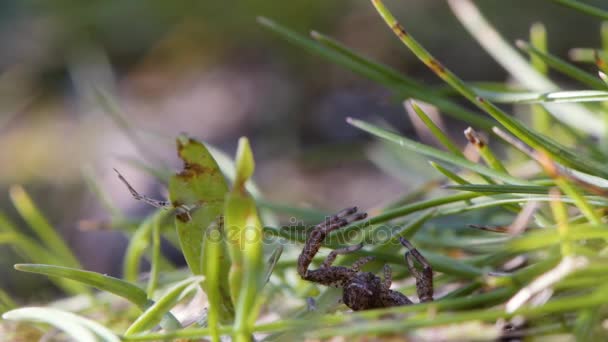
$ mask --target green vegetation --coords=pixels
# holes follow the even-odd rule
[[[159,210],[136,225],[110,204],[91,174],[87,173],[91,187],[113,216],[113,226],[122,227],[131,238],[124,264],[124,280],[82,270],[75,257],[22,187],[14,187],[10,193],[13,204],[35,235],[25,235],[0,212],[0,241],[13,247],[29,264],[16,264],[16,270],[44,275],[79,304],[77,314],[58,303],[52,306],[19,308],[6,294],[0,292],[0,307],[6,325],[10,321],[46,323],[79,341],[136,341],[208,338],[214,341],[227,334],[237,341],[264,340],[290,340],[299,335],[314,338],[398,334],[417,338],[493,340],[502,336],[558,336],[581,340],[605,340],[608,335],[604,322],[608,315],[608,225],[606,220],[608,201],[608,131],[608,86],[605,61],[608,45],[594,53],[591,61],[599,77],[548,52],[547,33],[541,23],[531,27],[530,42],[519,42],[515,45],[530,57],[526,60],[493,29],[469,0],[449,0],[457,17],[479,42],[515,80],[518,87],[465,82],[423,47],[379,0],[370,1],[399,41],[453,89],[431,87],[365,57],[317,31],[310,39],[263,17],[259,23],[288,41],[387,87],[400,99],[405,100],[444,149],[426,145],[403,136],[385,126],[349,117],[348,124],[372,135],[390,155],[415,153],[430,159],[438,178],[411,197],[407,196],[334,234],[347,233],[348,239],[330,240],[325,246],[332,249],[365,241],[364,249],[337,260],[341,263],[362,256],[376,257],[365,269],[378,273],[385,262],[393,266],[396,289],[410,295],[416,291],[404,264],[403,249],[396,241],[399,236],[409,239],[433,265],[436,296],[435,302],[349,313],[338,301],[342,293],[300,280],[294,271],[304,238],[301,226],[278,227],[274,214],[297,212],[315,216],[319,213],[265,201],[253,183],[254,155],[246,138],[241,138],[234,161],[209,146],[186,136],[177,137],[177,152],[185,168],[175,175],[160,166],[134,162],[140,169],[168,183],[170,205]],[[466,136],[481,161],[468,159],[451,132],[444,132],[418,102],[431,104],[447,115],[471,125]],[[190,270],[178,270],[159,253],[161,236],[180,248]],[[100,93],[100,100],[136,146],[143,146],[123,115]],[[184,305],[202,290],[207,297],[205,314],[183,317]],[[608,13],[575,0],[553,1],[599,19],[608,19]],[[565,75],[588,89],[563,90],[547,77],[550,70]],[[14,336],[40,333],[27,323],[10,330]],[[143,281],[138,273],[143,256],[151,262],[151,273]],[[130,308],[117,311],[110,309],[118,296],[126,300]],[[513,104],[521,114],[515,117],[493,103]],[[489,144],[478,132],[485,130],[501,143]],[[314,297],[316,310],[307,310],[306,297]],[[395,157],[394,162],[406,169],[407,159]],[[463,98],[478,108],[473,110],[459,102]],[[608,31],[604,23],[601,39],[608,42]],[[390,238],[377,238],[388,231]],[[260,323],[261,316],[273,318]],[[96,323],[91,316],[104,317]]]

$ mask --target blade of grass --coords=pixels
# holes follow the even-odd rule
[[[471,0],[449,0],[448,4],[458,19],[485,50],[489,54],[519,82],[529,89],[540,92],[554,91],[559,90],[557,86],[542,74],[538,72],[508,43],[504,39],[487,21]],[[598,126],[598,118],[585,108],[577,105],[565,105],[557,106],[550,103],[543,106],[555,117],[566,124],[597,136],[603,134],[603,129]]]
[[[450,153],[438,150],[423,144],[419,143],[378,127],[357,119],[347,118],[347,122],[352,125],[371,134],[399,145],[400,146],[417,152],[429,157],[433,158],[474,171],[480,174],[498,179],[508,183],[517,184],[525,184],[529,182],[507,175],[503,172],[485,167],[467,160],[464,158],[456,156]]]
[[[9,191],[10,197],[15,207],[22,217],[32,229],[43,244],[53,251],[65,266],[77,268],[81,268],[80,262],[77,259],[63,239],[52,226],[36,206],[29,196],[21,186],[12,186]]]
[[[603,10],[593,6],[582,3],[578,1],[572,0],[552,0],[555,2],[563,6],[568,7],[589,15],[597,17],[604,20],[608,20],[608,11]]]
[[[549,53],[542,52],[528,43],[521,40],[517,40],[516,44],[519,48],[530,54],[534,55],[541,59],[547,64],[556,70],[594,89],[605,90],[608,86],[598,78],[567,62]]]
[[[56,309],[49,308],[29,307],[25,307],[7,312],[2,315],[3,319],[19,321],[29,321],[45,323],[57,328],[73,338],[77,341],[88,342],[119,342],[120,340],[113,332],[98,323],[79,316],[72,313]]]
[[[286,28],[266,18],[259,17],[258,22],[283,38],[307,50],[333,62],[349,69],[356,73],[380,83],[401,96],[416,98],[435,105],[447,114],[480,127],[488,128],[492,125],[492,121],[473,113],[454,103],[433,93],[417,82],[405,77],[385,66],[370,61],[359,56],[345,47],[327,37],[315,32],[312,37],[319,40],[320,44]]]
[[[201,276],[195,276],[184,280],[174,285],[160,298],[153,304],[148,307],[129,327],[123,335],[128,336],[139,333],[152,328],[156,325],[169,313],[171,308],[188,293],[196,288],[198,283],[205,279]]]
[[[461,150],[451,140],[429,117],[418,105],[414,100],[410,100],[405,103],[410,105],[414,111],[427,127],[436,139],[449,151],[458,156],[463,156]]]
[[[588,159],[548,138],[540,135],[532,131],[523,124],[510,116],[491,103],[480,97],[460,79],[438,61],[411,36],[405,30],[383,4],[380,0],[372,0],[373,4],[386,23],[406,46],[426,65],[438,76],[460,92],[459,93],[495,119],[519,138],[534,148],[542,148],[549,152],[553,158],[566,165],[579,170],[606,178],[608,178],[608,171],[603,167],[601,163]],[[577,116],[576,121],[585,121]]]
[[[15,269],[19,271],[41,274],[51,277],[59,277],[74,280],[101,290],[106,291],[126,299],[141,309],[145,309],[148,304],[147,294],[142,289],[132,284],[116,278],[94,272],[59,266],[39,264],[15,264]]]

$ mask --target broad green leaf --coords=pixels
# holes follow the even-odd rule
[[[203,283],[203,287],[207,292],[206,283],[208,279],[214,280],[214,276],[209,277],[206,272],[214,272],[214,269],[208,269],[204,249],[206,237],[219,232],[218,241],[223,244],[223,216],[225,196],[228,191],[226,181],[219,168],[217,163],[203,144],[191,138],[180,136],[177,140],[178,155],[184,161],[184,169],[179,173],[171,177],[169,181],[169,191],[171,203],[177,211],[175,222],[181,248],[191,272],[195,275],[204,275],[207,280]],[[231,321],[233,317],[233,307],[230,297],[230,291],[228,285],[228,271],[230,267],[230,261],[223,246],[219,251],[218,263],[220,272],[219,276],[221,319],[224,323]]]
[[[203,274],[203,267],[201,262],[202,248],[205,231],[213,222],[221,221],[224,205],[224,197],[228,190],[226,182],[216,162],[203,144],[191,138],[180,136],[177,140],[178,155],[184,161],[184,169],[179,173],[171,177],[169,181],[169,191],[171,203],[178,211],[175,222],[182,250],[192,274],[199,275]]]
[[[39,322],[49,324],[64,332],[76,341],[83,342],[119,342],[120,340],[113,332],[98,323],[72,313],[52,308],[30,307],[26,307],[10,311],[3,314],[2,318],[7,320]]]

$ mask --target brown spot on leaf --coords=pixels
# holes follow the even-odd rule
[[[190,179],[203,174],[214,174],[217,170],[213,169],[215,168],[206,167],[200,164],[194,164],[186,162],[184,164],[184,169],[176,176],[184,180]]]
[[[476,99],[477,101],[483,104],[485,104],[485,102],[486,102],[484,98],[477,96]]]
[[[404,38],[408,36],[408,35],[404,28],[401,24],[397,23],[395,23],[392,27],[392,29],[396,34],[399,38]]]
[[[444,74],[445,73],[445,69],[442,64],[438,61],[434,59],[432,59],[428,62],[428,66],[436,73],[440,74]]]
[[[187,213],[189,212],[183,211],[185,212],[180,212],[176,214],[176,218],[180,221],[184,223],[186,223],[190,221],[191,220],[191,216]]]
[[[468,127],[464,132],[464,134],[468,141],[473,145],[480,149],[484,147],[487,144],[484,138],[476,131],[471,127]]]

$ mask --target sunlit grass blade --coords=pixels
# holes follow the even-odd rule
[[[604,20],[608,20],[608,11],[603,10],[599,8],[583,3],[579,1],[571,0],[552,0],[555,2],[562,5],[576,10],[589,15],[597,17]]]
[[[437,140],[449,151],[455,155],[459,156],[463,156],[462,151],[458,147],[430,118],[414,100],[411,100],[407,102],[422,121]]]
[[[83,342],[119,342],[120,340],[113,332],[98,323],[72,313],[52,308],[32,307],[25,307],[7,312],[2,315],[2,318],[8,320],[46,323],[64,332],[76,341]]]
[[[485,18],[472,1],[468,0],[452,0],[447,2],[458,19],[487,52],[520,83],[526,88],[538,92],[556,91],[560,89],[543,74],[538,72],[505,40]],[[564,105],[544,104],[543,106],[555,117],[563,123],[595,135],[603,135],[603,127],[596,126],[599,122],[598,118],[591,112],[585,108],[578,105]],[[492,115],[499,121],[497,117]]]
[[[466,159],[447,152],[441,151],[423,144],[419,143],[378,127],[357,119],[348,118],[347,122],[354,126],[378,137],[387,140],[405,148],[415,151],[428,157],[434,158],[445,162],[471,170],[483,175],[501,180],[508,183],[517,184],[526,184],[527,182],[517,178],[510,176],[506,173],[491,169],[470,161]]]
[[[595,89],[603,90],[607,88],[606,84],[596,77],[569,63],[549,53],[542,52],[529,44],[529,43],[519,40],[516,45],[521,49],[542,59],[543,61],[554,69],[586,85]]]
[[[568,149],[555,141],[530,130],[527,126],[510,116],[490,102],[480,97],[458,77],[440,63],[401,26],[380,0],[371,1],[381,16],[402,42],[424,63],[438,76],[457,90],[462,95],[499,122],[520,139],[534,148],[542,148],[550,153],[553,158],[566,165],[581,171],[608,178],[608,172],[602,164],[584,157],[577,153]],[[598,124],[590,125],[589,129],[598,130]],[[577,114],[576,121],[587,121],[587,119],[583,120]],[[600,131],[595,133],[603,133],[604,127],[600,125]],[[593,117],[588,119],[592,122],[597,121]]]
[[[153,304],[148,307],[129,327],[125,332],[125,336],[136,334],[152,328],[160,322],[167,313],[189,292],[195,289],[200,282],[204,279],[202,276],[198,276],[189,278],[178,283],[173,286],[160,298]]]
[[[468,191],[482,193],[503,193],[510,194],[514,193],[525,194],[547,194],[550,188],[546,186],[524,185],[509,185],[501,184],[503,185],[481,184],[464,184],[460,185],[449,185],[445,187],[449,189]]]
[[[436,169],[442,174],[446,176],[449,179],[453,181],[457,184],[469,184],[469,182],[450,170],[435,162],[431,161],[430,160],[430,165]]]
[[[36,206],[29,196],[21,186],[14,186],[10,188],[10,196],[13,204],[23,218],[36,234],[40,241],[56,254],[65,266],[77,268],[81,267],[80,263],[70,249],[64,240],[52,226]]]
[[[349,69],[358,74],[378,82],[403,97],[413,97],[435,105],[447,114],[480,127],[487,128],[493,125],[492,121],[478,115],[430,91],[423,85],[414,80],[404,77],[397,72],[383,65],[378,64],[362,57],[332,39],[317,32],[313,33],[313,37],[323,44],[319,44],[315,41],[305,37],[282,26],[266,18],[260,17],[258,22],[287,40],[311,52]]]
[[[556,103],[597,102],[608,101],[608,91],[590,90],[566,91],[560,91],[543,93],[527,92],[520,92],[500,93],[482,90],[477,90],[478,94],[492,101],[499,103],[517,103],[521,104],[530,103]]]

